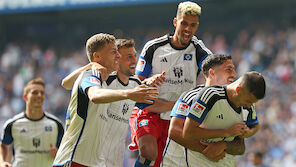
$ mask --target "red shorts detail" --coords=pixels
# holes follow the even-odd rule
[[[155,137],[157,141],[158,147],[158,154],[154,167],[158,167],[159,166],[162,159],[162,156],[164,148],[165,148],[166,142],[168,135],[168,130],[170,121],[168,120],[164,120],[160,118],[160,114],[148,112],[146,109],[142,110],[135,108],[132,113],[130,120],[131,134],[131,144],[129,145],[129,149],[132,150],[137,150],[138,148],[137,142],[138,140],[141,136],[149,134]]]
[[[62,166],[52,166],[55,167],[87,167],[87,166],[76,163],[71,161],[72,162],[69,162],[65,164]]]

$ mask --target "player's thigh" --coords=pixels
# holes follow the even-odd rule
[[[138,142],[140,155],[148,159],[156,159],[158,150],[157,140],[154,135],[149,134],[148,134],[141,136],[138,140]]]

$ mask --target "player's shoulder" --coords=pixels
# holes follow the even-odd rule
[[[141,85],[141,81],[138,77],[134,75],[135,76],[130,76],[129,79],[129,81],[138,85]]]
[[[54,115],[47,112],[44,112],[46,118],[47,118],[55,122],[60,125],[63,125],[62,121],[57,117]]]
[[[191,43],[193,43],[195,45],[204,45],[203,41],[199,39],[194,35],[191,39]]]
[[[197,87],[193,88],[190,89],[182,93],[182,96],[181,94],[180,99],[185,100],[183,101],[187,101],[191,98],[195,97],[199,92],[201,90],[206,86],[203,85],[198,85]]]
[[[160,37],[150,40],[145,44],[144,49],[144,50],[148,50],[150,48],[156,49],[157,48],[160,46],[164,45],[168,43],[169,43],[169,35],[167,35],[169,34],[165,35],[161,37]]]
[[[117,73],[116,72],[112,72],[109,76],[106,81],[106,83],[108,86],[114,81],[117,79]]]
[[[6,127],[13,124],[14,123],[18,120],[25,118],[25,116],[24,112],[22,112],[18,114],[9,119],[4,123],[4,127]]]
[[[97,77],[100,78],[100,74],[99,71],[91,69],[90,69],[83,71],[82,74],[84,76],[92,75]]]
[[[194,46],[195,48],[203,50],[208,54],[212,54],[212,53],[205,45],[202,40],[199,39],[195,36],[193,36],[191,40],[191,42]]]
[[[215,86],[204,87],[201,91],[200,89],[199,95],[199,99],[205,102],[211,100],[209,99],[214,99],[218,100],[222,98],[225,99],[226,97],[226,87],[222,86],[214,85]]]

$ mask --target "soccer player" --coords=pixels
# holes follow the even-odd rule
[[[105,157],[101,156],[105,149],[105,136],[107,136],[109,132],[109,121],[114,122],[117,120],[125,120],[112,115],[111,110],[108,114],[107,110],[111,102],[129,99],[134,101],[152,103],[151,100],[155,100],[158,93],[156,88],[148,88],[145,84],[132,89],[109,89],[107,84],[113,84],[112,79],[105,83],[99,72],[94,70],[88,70],[81,73],[76,80],[72,90],[71,100],[68,109],[66,119],[67,130],[63,138],[55,160],[53,166],[76,166],[80,167],[91,166],[106,166],[106,161]],[[107,69],[108,73],[117,70],[120,55],[115,44],[115,37],[108,34],[101,33],[95,35],[88,39],[86,45],[87,55],[90,61],[98,63]],[[119,103],[116,105],[119,106],[118,111],[126,110],[132,102],[126,101],[127,105]],[[128,76],[123,78],[120,78],[123,83],[131,81]],[[132,85],[138,85],[137,81],[131,78]],[[132,72],[135,65],[128,66]],[[131,61],[135,61],[133,55],[131,57]],[[112,117],[112,121],[107,117]]]
[[[125,147],[125,140],[129,125],[128,124],[131,113],[133,108],[134,108],[135,102],[131,100],[120,100],[122,101],[111,102],[106,112],[108,120],[107,123],[108,124],[107,128],[108,133],[104,137],[104,147],[103,151],[101,155],[105,160],[108,167],[113,167],[122,166],[123,162]],[[136,77],[134,77],[137,60],[136,50],[134,49],[135,44],[134,40],[130,39],[116,39],[116,45],[120,54],[119,62],[119,66],[118,70],[110,75],[106,81],[107,85],[109,89],[127,89],[134,88],[142,84],[140,80]],[[92,62],[76,70],[67,76],[62,82],[62,86],[67,89],[72,89],[75,80],[81,72],[90,69],[94,69],[105,72],[105,68],[99,64],[94,62]],[[152,84],[155,82],[160,84],[161,78],[157,78],[155,75],[155,79],[150,81],[146,81],[147,83]],[[157,75],[160,77],[162,75]]]
[[[196,98],[194,98],[184,125],[183,134],[185,140],[190,139],[201,141],[207,143],[223,141],[232,141],[236,136],[243,137],[247,137],[253,133],[244,122],[248,116],[244,110],[246,109],[252,112],[252,105],[262,98],[264,99],[266,86],[263,76],[257,72],[247,72],[236,81],[226,86],[212,86],[203,88],[199,93]],[[227,154],[224,158],[217,162],[211,161],[199,152],[188,150],[188,165],[199,164],[200,167],[234,167],[234,156]],[[250,116],[254,117],[256,116],[253,112]]]
[[[162,166],[172,166],[187,167],[186,152],[188,148],[189,149],[203,153],[206,157],[214,161],[218,161],[225,156],[224,150],[226,149],[226,152],[233,155],[240,155],[244,153],[244,139],[237,137],[235,141],[229,142],[220,141],[222,142],[209,143],[206,148],[200,143],[196,140],[185,140],[183,137],[183,126],[188,113],[189,108],[191,105],[193,100],[201,89],[202,89],[206,86],[219,85],[224,85],[232,83],[236,77],[236,73],[233,65],[231,55],[226,55],[214,54],[209,56],[203,61],[202,66],[202,73],[206,80],[205,85],[200,85],[183,93],[178,100],[175,105],[171,113],[172,118],[170,122],[169,133],[169,140],[166,145],[165,152],[162,163]],[[258,128],[258,123],[256,115],[254,119],[248,119],[248,122],[252,122],[252,130],[257,132]],[[256,114],[251,112],[248,114]],[[217,155],[217,153],[221,153]]]
[[[1,137],[1,148],[0,163],[1,167],[22,167],[37,166],[48,167],[52,166],[53,161],[61,141],[64,131],[63,126],[60,120],[54,116],[44,111],[42,108],[45,96],[45,84],[42,78],[37,78],[32,80],[27,83],[24,89],[23,97],[26,104],[26,108],[25,112],[20,113],[15,116],[7,121],[4,125]],[[7,156],[11,154],[14,149],[13,159],[13,163],[11,165],[11,161]]]
[[[130,121],[132,136],[131,135],[132,141],[129,148],[133,150],[139,149],[139,156],[135,163],[135,167],[142,166],[159,166],[162,158],[163,150],[165,146],[167,137],[170,117],[169,111],[171,111],[174,104],[181,94],[185,91],[196,86],[196,80],[200,71],[201,61],[211,53],[204,45],[202,41],[197,39],[194,35],[199,25],[201,10],[200,6],[193,2],[181,2],[178,7],[177,14],[173,21],[175,27],[175,31],[173,35],[167,35],[150,41],[144,46],[137,64],[136,73],[141,80],[151,77],[155,74],[159,74],[165,72],[166,81],[159,88],[159,99],[152,105],[147,107],[144,105],[137,104],[138,108],[134,110]]]

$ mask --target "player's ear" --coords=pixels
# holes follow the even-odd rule
[[[177,19],[176,16],[173,20],[173,24],[175,28],[177,25]]]
[[[241,92],[242,88],[241,86],[237,86],[236,89],[236,94],[239,94]]]
[[[23,94],[23,98],[26,102],[27,98],[27,94]]]
[[[215,72],[211,67],[208,72],[209,76],[209,77],[213,77]]]
[[[91,61],[95,61],[95,60],[100,58],[100,54],[98,52],[94,52],[92,58],[93,60]]]

